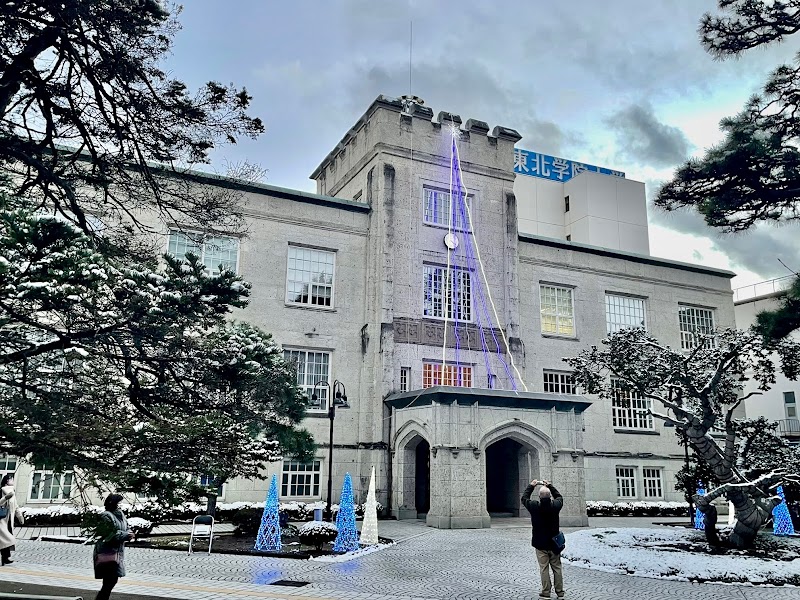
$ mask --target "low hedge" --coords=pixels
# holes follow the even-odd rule
[[[586,504],[588,516],[631,516],[654,517],[687,516],[689,505],[685,502],[675,502],[659,501],[649,502],[645,501],[625,502],[593,501],[587,501]]]

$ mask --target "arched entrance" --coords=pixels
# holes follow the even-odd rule
[[[486,495],[487,511],[494,516],[515,516],[519,515],[520,499],[518,493],[520,474],[520,458],[527,458],[527,453],[523,453],[523,446],[518,442],[509,438],[503,438],[486,448]]]
[[[430,465],[431,455],[430,444],[416,426],[408,430],[398,441],[398,449],[395,460],[396,492],[396,507],[393,514],[399,519],[412,519],[425,518],[431,507],[431,469]]]
[[[415,451],[415,507],[419,519],[427,514],[430,508],[430,447],[427,441],[421,440],[417,445]]]

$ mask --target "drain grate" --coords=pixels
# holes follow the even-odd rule
[[[311,582],[296,581],[290,580],[278,580],[269,584],[271,585],[291,587],[302,587],[307,585]]]

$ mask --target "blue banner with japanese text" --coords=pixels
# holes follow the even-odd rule
[[[514,149],[514,173],[543,178],[563,183],[585,171],[589,171],[624,178],[626,173],[618,171],[534,152],[522,149]]]

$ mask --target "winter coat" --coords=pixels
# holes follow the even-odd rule
[[[531,498],[534,486],[528,485],[521,499],[522,503],[530,513],[532,526],[532,546],[542,551],[557,551],[553,539],[560,531],[559,520],[559,513],[563,506],[563,497],[553,485],[548,486],[551,492],[552,499]]]
[[[128,539],[129,531],[126,518],[118,508],[113,512],[105,511],[100,515],[101,521],[97,532],[101,536],[95,545],[93,556],[93,560],[96,579],[102,579],[115,571],[112,564],[97,565],[96,560],[98,553],[106,553],[118,551],[118,561],[116,565],[116,576],[121,577],[125,576],[124,551],[124,542]]]
[[[22,525],[24,522],[24,517],[17,503],[16,496],[6,499],[4,495],[14,491],[13,485],[0,488],[0,507],[8,507],[8,515],[0,520],[0,549],[11,548],[13,551],[15,544],[15,538],[13,534],[14,518]]]

